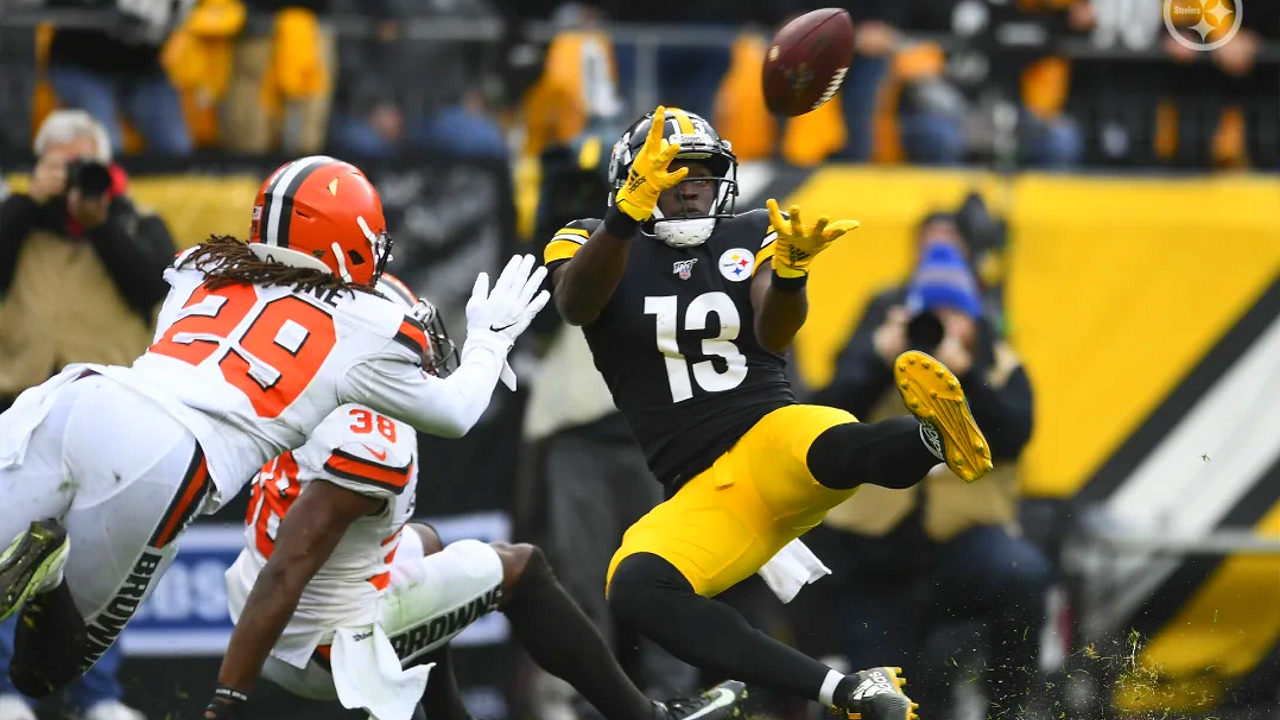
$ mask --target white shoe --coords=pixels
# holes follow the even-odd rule
[[[25,699],[15,694],[0,694],[0,720],[37,720],[37,717],[32,710]]]
[[[146,716],[139,711],[124,704],[117,700],[111,699],[101,701],[92,705],[84,714],[81,720],[147,720]]]

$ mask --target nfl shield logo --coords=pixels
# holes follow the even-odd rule
[[[697,261],[697,258],[677,261],[673,263],[673,274],[676,274],[682,280],[687,280],[691,275],[692,268]]]

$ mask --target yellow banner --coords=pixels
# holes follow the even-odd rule
[[[1180,179],[1129,179],[1027,174],[1006,182],[991,174],[927,170],[830,167],[817,171],[782,204],[797,203],[810,217],[820,214],[861,219],[863,226],[818,259],[810,284],[811,314],[796,344],[801,377],[818,388],[830,381],[836,356],[875,291],[904,281],[914,260],[914,229],[928,211],[954,208],[970,189],[981,192],[995,212],[1006,214],[1011,226],[1006,304],[1014,344],[1023,357],[1035,391],[1035,434],[1022,460],[1022,483],[1029,495],[1067,497],[1074,494],[1280,273],[1280,180],[1261,176],[1229,176]]]

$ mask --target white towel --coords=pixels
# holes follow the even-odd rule
[[[832,572],[798,537],[785,546],[760,568],[758,573],[766,582],[769,587],[783,603],[789,603],[798,593],[803,586],[814,582]]]
[[[373,720],[410,720],[424,692],[433,663],[402,670],[400,661],[383,629],[377,623],[361,627],[336,629],[332,645],[331,662],[333,680],[341,704],[348,709],[364,709]]]

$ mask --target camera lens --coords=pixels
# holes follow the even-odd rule
[[[79,160],[69,163],[67,169],[70,185],[78,189],[84,197],[99,197],[108,191],[113,183],[108,167],[104,164],[90,160]]]
[[[906,329],[908,349],[932,353],[941,342],[944,336],[944,329],[941,319],[932,312],[921,312],[911,318]]]

